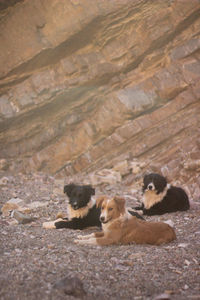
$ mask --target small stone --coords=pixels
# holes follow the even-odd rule
[[[189,245],[186,243],[181,243],[177,246],[181,248],[185,248]]]
[[[45,202],[43,201],[44,202],[37,201],[35,201],[27,205],[31,210],[46,206],[50,203],[46,201]]]
[[[190,199],[190,209],[195,210],[196,210],[200,209],[200,202],[197,202]],[[199,199],[199,196],[198,197]]]
[[[26,214],[30,214],[31,213],[31,209],[28,207],[19,207],[17,210],[21,212]]]
[[[57,185],[61,185],[63,188],[64,184],[64,180],[62,179],[55,179],[55,184]]]
[[[0,220],[0,224],[2,229],[2,225],[9,225],[9,222],[8,222],[4,220]],[[0,233],[3,234],[3,232]]]
[[[28,216],[16,210],[14,210],[11,215],[11,216],[17,220],[19,224],[25,224],[29,223],[36,220],[35,219],[35,218]]]
[[[190,264],[190,263],[186,258],[184,262],[188,267]]]
[[[140,258],[144,255],[146,255],[142,252],[137,252],[139,253],[133,253],[127,257],[130,259],[135,259]]]
[[[174,227],[174,222],[171,220],[167,220],[163,222],[167,224],[170,225],[168,226]]]
[[[159,295],[152,299],[155,300],[169,300],[170,299],[170,295],[166,293],[163,293]]]
[[[137,161],[132,161],[130,165],[131,169],[132,169],[132,173],[136,175],[138,174],[145,165],[145,163]]]
[[[20,253],[22,253],[22,250],[17,248],[15,248],[15,252]]]
[[[15,219],[11,219],[13,220],[8,221],[8,225],[13,226],[18,225],[19,224],[17,220]]]
[[[187,170],[193,171],[198,170],[200,170],[200,159],[196,160],[192,160],[188,161],[185,163],[184,164],[184,168]]]
[[[4,217],[5,217],[9,216],[11,211],[19,208],[20,207],[16,204],[12,203],[5,203],[1,209],[1,211]]]
[[[53,194],[56,195],[63,195],[63,187],[57,188],[57,187],[53,189]]]
[[[124,265],[132,267],[134,266],[134,262],[130,260],[131,261],[124,261]]]
[[[132,169],[132,173],[136,175],[137,174],[141,171],[140,167],[134,167],[136,168]]]
[[[130,169],[128,165],[127,160],[123,160],[125,161],[122,161],[118,163],[114,166],[112,170],[113,170],[120,173],[122,177],[123,176],[126,175],[130,173]]]
[[[90,174],[90,181],[92,185],[97,185],[105,183],[112,185],[118,183],[116,182],[121,182],[121,176],[120,172],[119,172],[112,170],[107,169],[103,169],[93,174]]]
[[[24,204],[24,201],[22,199],[18,198],[12,198],[8,201],[7,202],[7,203],[11,203],[15,204],[20,205]]]
[[[83,283],[78,277],[72,276],[67,276],[62,279],[57,281],[52,287],[67,295],[71,295],[78,298],[84,297],[86,294],[85,289],[84,291]]]
[[[9,165],[6,159],[0,159],[0,170],[4,170],[4,171],[8,169]]]
[[[165,290],[164,293],[169,294],[173,294],[174,293],[173,290]]]
[[[2,177],[0,180],[0,186],[2,186],[7,185],[7,184],[9,181],[8,177]]]
[[[21,210],[26,211],[26,208],[24,206],[25,204],[23,200],[19,198],[12,198],[4,204],[1,209],[3,216],[9,216],[11,211],[14,210]]]

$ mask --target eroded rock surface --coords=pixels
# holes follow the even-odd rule
[[[21,171],[39,171],[66,176],[82,172],[90,172],[104,168],[113,168],[115,161],[140,159],[147,162],[145,170],[155,169],[174,179],[179,179],[191,187],[199,181],[200,137],[200,23],[200,4],[198,0],[186,1],[171,1],[115,0],[111,1],[71,0],[62,2],[58,0],[12,1],[12,5],[7,7],[6,2],[1,0],[0,39],[0,165],[2,170]]]

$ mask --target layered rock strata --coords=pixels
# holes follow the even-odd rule
[[[1,169],[16,172],[40,171],[64,176],[84,172],[89,172],[106,167],[113,167],[113,162],[125,158],[129,160],[134,158],[149,161],[147,169],[155,165],[163,171],[187,182],[198,180],[200,152],[200,4],[198,0],[186,1],[176,1],[115,0],[111,1],[73,0],[64,1],[54,0],[14,1],[11,6],[1,6],[0,31],[0,161]]]

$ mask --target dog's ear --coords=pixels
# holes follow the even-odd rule
[[[118,209],[121,213],[124,213],[125,211],[125,198],[121,197],[115,196],[113,200],[114,200],[117,205]]]
[[[64,192],[69,198],[71,194],[71,193],[75,186],[76,185],[72,183],[72,184],[65,185],[64,188]]]
[[[150,178],[150,174],[145,174],[143,178],[143,182],[145,186],[146,185],[149,183]]]
[[[157,194],[161,193],[166,188],[167,184],[167,180],[164,176],[157,174],[155,182],[155,186],[157,191]]]
[[[90,185],[88,185],[86,186],[88,191],[90,194],[91,195],[95,195],[95,189]]]
[[[97,198],[96,201],[96,205],[97,207],[101,207],[104,200],[105,200],[105,196],[101,196]]]

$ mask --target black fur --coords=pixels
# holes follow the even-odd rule
[[[188,197],[186,193],[182,188],[173,186],[170,186],[167,190],[165,195],[161,200],[160,202],[156,203],[153,205],[148,209],[144,208],[144,204],[138,207],[133,208],[137,210],[142,210],[144,215],[162,215],[162,214],[174,212],[179,211],[185,211],[189,209],[190,207],[189,201]],[[167,182],[166,178],[160,175],[155,173],[150,173],[152,174],[145,175],[143,181],[144,184],[142,189],[144,194],[149,188],[149,184],[151,190],[151,182],[154,185],[156,194],[158,195],[164,191],[164,190],[167,186]]]
[[[88,211],[86,215],[82,217],[75,217],[71,218],[69,215],[69,219],[66,218],[61,221],[55,221],[54,225],[55,225],[56,229],[63,228],[77,229],[82,230],[88,227],[96,226],[101,227],[101,223],[99,218],[101,212],[100,208],[97,208],[95,203]],[[73,210],[78,212],[78,210],[85,207],[90,202],[92,194],[93,195],[95,195],[95,189],[90,186],[92,185],[82,185],[70,184],[64,186],[64,192],[68,197],[69,201],[68,205],[70,205]],[[133,211],[129,211],[132,215],[137,217],[141,219],[145,219],[143,217],[138,214],[138,213]]]
[[[91,200],[91,196],[94,195],[95,195],[95,189],[90,186],[92,185],[85,185],[79,186],[81,185],[76,185],[72,183],[73,184],[65,185],[64,188],[64,193],[68,196],[69,200],[69,203],[74,210],[77,210],[81,208],[86,206],[89,202]]]
[[[89,185],[81,185],[83,186],[73,184],[69,184],[64,186],[64,193],[68,196],[69,200],[69,204],[73,210],[78,212],[78,210],[86,206],[90,202],[92,194],[93,195],[95,195],[95,189],[93,188]],[[97,208],[95,204],[89,209],[88,207],[88,211],[86,215],[82,217],[75,217],[68,219],[63,219],[63,221],[59,221],[55,223],[56,228],[64,228],[79,229],[81,230],[87,227],[93,226],[97,226],[100,227],[101,223],[99,219],[100,213],[100,208]]]
[[[101,223],[99,220],[100,213],[100,209],[95,207],[97,206],[95,205],[89,210],[87,215],[82,218],[72,218],[71,220],[65,219],[62,220],[64,221],[59,221],[55,223],[56,229],[62,228],[66,228],[77,229],[81,230],[88,227],[96,226],[101,227]]]
[[[140,214],[134,211],[130,210],[127,211],[133,216],[137,217],[138,219],[145,220]]]
[[[142,191],[143,189],[143,193],[148,189],[148,185],[151,183],[153,183],[155,187],[156,193],[157,194],[162,193],[166,186],[167,186],[167,182],[166,178],[156,173],[152,173],[145,175],[143,181],[143,186]]]

